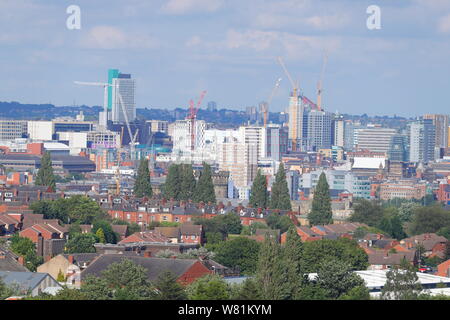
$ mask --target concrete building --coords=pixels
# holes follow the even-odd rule
[[[433,124],[435,127],[435,146],[439,148],[444,148],[448,147],[448,135],[449,119],[448,115],[432,114],[425,114],[422,119],[427,119],[432,120]]]
[[[355,129],[355,136],[354,145],[359,149],[365,149],[374,152],[380,152],[387,153],[389,149],[391,143],[392,137],[398,132],[394,129],[384,128],[377,128],[375,127],[373,128]]]
[[[168,134],[168,128],[169,124],[168,121],[156,120],[148,120],[145,122],[150,123],[150,129],[152,133],[161,132]]]
[[[27,135],[28,129],[28,121],[24,120],[0,120],[0,141],[11,141],[18,138],[23,138]]]
[[[436,140],[435,135],[435,127],[433,124],[433,120],[429,119],[424,119],[416,121],[410,124],[410,129],[409,142],[410,148],[409,157],[409,161],[414,162],[422,162],[426,163],[435,159],[435,144]]]
[[[52,140],[54,132],[54,126],[52,121],[28,121],[27,125],[28,135],[30,139],[35,140],[39,140],[48,141]]]
[[[335,114],[333,119],[332,122],[332,145],[335,146],[342,147],[342,149],[345,145],[345,122],[342,115],[336,114]]]
[[[310,110],[312,111],[307,112],[307,145],[310,150],[327,149],[331,148],[332,142],[331,140],[332,136],[331,128],[332,124],[332,114],[328,112],[315,110]]]
[[[173,130],[173,147],[172,154],[174,161],[190,161],[192,160],[201,162],[205,160],[203,155],[201,154],[205,147],[205,138],[206,122],[202,120],[195,121],[195,126],[194,130],[195,134],[194,147],[193,145],[194,152],[192,152],[192,148],[191,129],[192,122],[189,120],[176,120]]]
[[[240,141],[246,144],[253,144],[256,146],[258,158],[263,158],[267,155],[266,151],[267,145],[266,141],[267,137],[265,128],[261,126],[241,126],[239,129]]]
[[[413,199],[419,200],[426,196],[427,186],[425,182],[418,182],[414,180],[402,180],[398,181],[390,181],[380,184],[379,189],[379,198],[382,200],[391,200],[396,198],[412,200]]]
[[[298,95],[297,90],[294,90],[290,97],[288,110],[289,116],[289,132],[288,137],[290,141],[292,150],[296,151],[300,149],[303,143],[303,124],[304,120],[303,117],[304,111],[304,107],[301,101],[301,96]]]
[[[282,127],[279,125],[272,124],[268,124],[266,131],[267,136],[266,139],[266,153],[265,157],[270,158],[276,161],[280,161],[283,154],[287,153],[288,141],[288,131],[286,127]]]
[[[395,134],[397,135],[392,136],[388,152],[388,159],[392,161],[407,161],[408,159],[407,146],[407,137],[399,134]]]

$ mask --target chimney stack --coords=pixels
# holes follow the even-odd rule
[[[152,255],[151,251],[145,251],[144,253],[144,257],[147,258],[153,257],[152,256]]]
[[[74,259],[73,255],[69,255],[68,258],[69,263],[72,264],[74,263]]]
[[[22,265],[26,264],[24,262],[24,257],[23,256],[19,256],[18,260],[18,264],[19,263]]]

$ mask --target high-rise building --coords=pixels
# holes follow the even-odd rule
[[[147,123],[150,123],[150,128],[152,133],[161,132],[168,134],[168,121],[158,120],[148,120]]]
[[[368,150],[372,152],[380,152],[387,153],[389,149],[392,137],[398,132],[394,129],[385,128],[377,127],[372,127],[374,128],[355,129],[355,139],[354,143],[356,148],[363,150]]]
[[[422,119],[429,119],[433,121],[433,125],[435,126],[435,147],[440,148],[446,148],[448,145],[448,135],[449,119],[448,115],[432,114],[425,114]]]
[[[217,111],[217,103],[215,101],[211,101],[209,102],[208,102],[207,106],[207,110],[211,112],[213,112]]]
[[[267,136],[266,135],[266,129],[261,126],[243,126],[239,128],[240,140],[247,144],[252,144],[256,145],[258,158],[264,158],[266,155],[266,146],[267,148],[266,140]]]
[[[302,105],[301,98],[297,93],[296,89],[290,96],[289,105],[289,132],[288,136],[290,141],[292,150],[296,151],[300,149],[303,143],[303,125],[304,121],[303,117],[304,111],[304,106]]]
[[[194,134],[195,132],[194,145],[194,154],[192,151],[192,146],[191,131],[192,122],[189,120],[176,120],[173,130],[173,147],[172,154],[175,159],[182,161],[193,160],[195,156],[201,156],[201,152],[205,146],[205,138],[206,122],[202,120],[196,120],[195,123]],[[199,159],[197,160],[201,161],[204,159]]]
[[[136,117],[135,92],[135,80],[131,78],[131,74],[124,74],[115,72],[118,70],[110,70],[110,76],[112,84],[111,91],[111,100],[108,100],[108,109],[111,104],[111,120],[115,123],[125,123],[126,119],[130,122],[134,121]],[[119,94],[122,96],[123,102],[123,109],[120,101]]]
[[[332,118],[332,114],[328,112],[315,110],[310,110],[312,111],[307,112],[307,144],[309,149],[314,150],[323,149],[327,149],[331,148],[332,142],[331,140],[332,136],[331,130]]]
[[[266,139],[267,146],[266,147],[266,157],[272,159],[279,162],[283,154],[287,153],[288,139],[288,135],[287,128],[279,125],[273,124],[269,124],[266,129],[267,138]]]
[[[345,122],[342,115],[336,114],[335,114],[332,121],[332,143],[334,146],[343,147],[345,146]]]
[[[414,162],[427,162],[435,160],[435,127],[433,124],[433,120],[429,119],[423,119],[414,122],[410,124],[410,129],[409,142],[410,148],[409,161]]]
[[[407,151],[407,137],[399,134],[395,134],[397,135],[392,136],[389,149],[388,152],[388,157],[390,161],[407,161],[408,156]]]

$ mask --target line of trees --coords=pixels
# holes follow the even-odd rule
[[[193,169],[191,164],[172,164],[169,168],[167,177],[163,189],[163,196],[168,199],[181,200],[187,201],[191,200],[195,202],[202,202],[206,203],[210,202],[214,204],[216,203],[216,199],[212,177],[211,166],[206,163],[203,163],[203,168],[197,181],[194,175]]]

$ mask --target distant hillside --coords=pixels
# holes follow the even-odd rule
[[[43,120],[49,120],[56,117],[70,116],[75,117],[81,110],[84,113],[86,120],[93,120],[98,119],[98,113],[102,108],[98,106],[91,107],[87,106],[65,106],[57,107],[51,104],[22,104],[18,102],[0,102],[0,118],[5,119]]]

